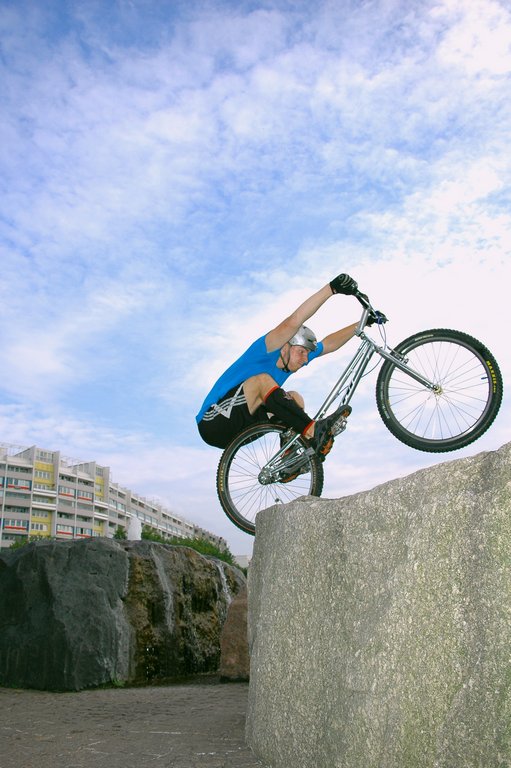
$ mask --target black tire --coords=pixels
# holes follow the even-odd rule
[[[320,496],[323,488],[323,464],[316,455],[307,457],[309,464],[308,471],[285,483],[279,482],[266,485],[261,484],[258,478],[260,470],[280,448],[280,435],[288,428],[266,422],[250,426],[231,441],[222,454],[217,471],[217,493],[223,509],[232,523],[245,532],[254,535],[255,531],[255,519],[258,512],[277,503],[287,503],[303,495]],[[299,438],[305,446],[305,441]]]
[[[441,387],[441,391],[434,393],[402,371],[389,361],[385,361],[379,373],[376,388],[376,399],[379,412],[385,424],[392,434],[405,444],[419,450],[430,452],[445,452],[463,448],[478,439],[492,424],[500,407],[503,391],[502,377],[496,360],[486,347],[476,339],[462,332],[444,329],[435,329],[416,334],[401,342],[394,350],[404,356],[410,367]]]

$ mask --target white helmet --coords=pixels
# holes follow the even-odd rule
[[[312,330],[303,325],[299,329],[295,335],[289,340],[289,345],[297,345],[302,346],[311,351],[315,351],[317,347],[317,338]]]

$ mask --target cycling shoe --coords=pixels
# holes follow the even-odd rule
[[[295,471],[288,475],[286,473],[282,472],[279,479],[279,482],[284,483],[288,483],[292,481],[297,478],[300,474],[304,474],[308,472],[310,467],[305,466],[297,471]]]
[[[315,422],[314,435],[310,442],[311,445],[317,454],[324,459],[331,449],[333,445],[334,437],[344,429],[345,425],[345,419],[350,415],[352,408],[348,405],[342,405],[329,416]]]

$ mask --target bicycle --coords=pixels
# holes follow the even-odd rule
[[[375,310],[365,294],[358,292],[354,295],[362,306],[362,314],[355,333],[361,340],[359,347],[328,395],[314,418],[323,418],[337,398],[346,408],[336,425],[335,436],[345,430],[351,408],[349,404],[375,353],[383,361],[376,383],[376,404],[384,424],[397,439],[415,449],[430,452],[446,452],[460,449],[477,440],[492,424],[499,410],[503,392],[503,382],[498,364],[487,347],[470,335],[456,330],[440,329],[427,330],[412,335],[393,348],[387,346],[384,326],[387,320],[384,314]],[[306,439],[285,426],[269,420],[251,425],[234,438],[222,453],[217,472],[217,492],[223,510],[237,527],[249,534],[255,534],[255,519],[258,512],[274,504],[286,503],[302,495],[320,496],[323,488],[323,457],[317,454]],[[368,320],[379,329],[383,346],[376,343],[365,331]]]

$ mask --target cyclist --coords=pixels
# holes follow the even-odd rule
[[[318,342],[314,333],[303,324],[334,294],[354,295],[358,289],[356,281],[347,274],[340,274],[309,298],[270,332],[257,340],[222,374],[206,397],[196,419],[201,438],[210,445],[223,448],[248,425],[273,418],[308,438],[317,453],[324,456],[330,450],[333,440],[331,431],[336,422],[349,408],[342,406],[328,417],[315,421],[305,412],[303,397],[297,392],[284,390],[282,386],[289,376],[318,357],[336,351],[353,337],[358,323],[354,323],[327,336]]]

